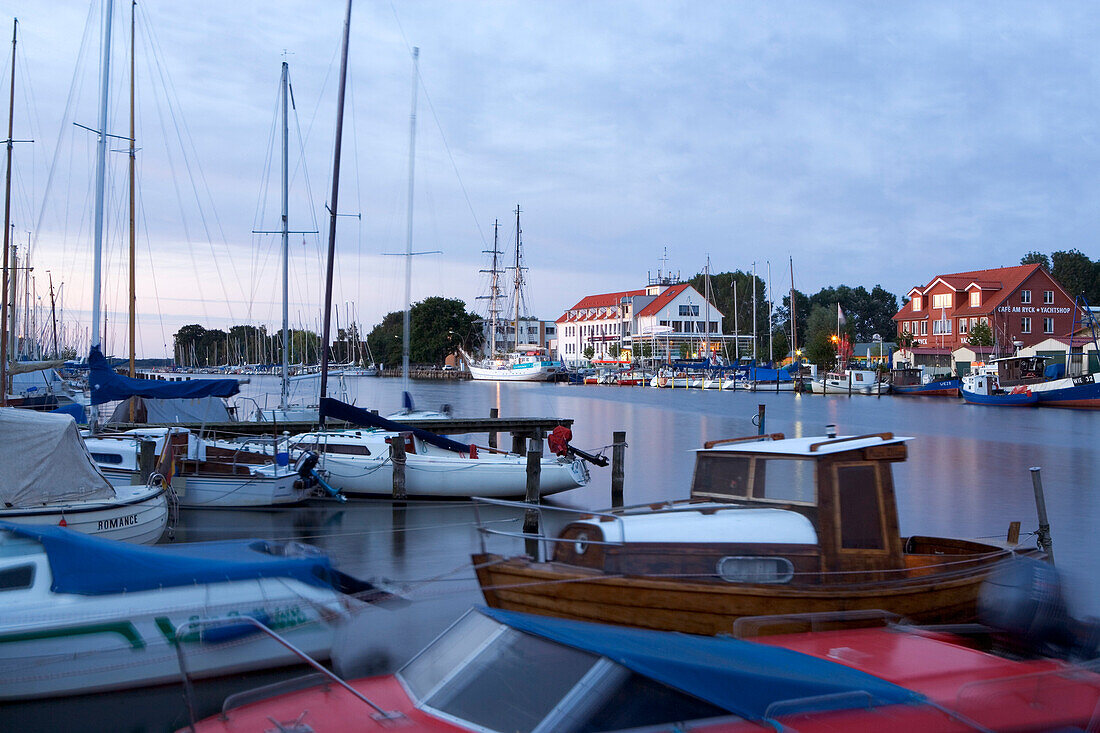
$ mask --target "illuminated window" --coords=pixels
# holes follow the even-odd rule
[[[922,308],[922,300],[921,296],[915,296],[912,300],[913,311],[920,311]]]
[[[932,301],[934,309],[943,309],[952,308],[952,293],[946,293],[944,294],[937,294],[933,295]]]
[[[973,290],[970,294],[970,307],[980,307],[981,303],[981,290]]]

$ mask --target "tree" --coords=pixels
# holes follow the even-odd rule
[[[753,334],[753,276],[751,272],[736,271],[711,274],[711,303],[724,315],[723,330],[727,335],[737,332],[744,334]],[[768,311],[767,292],[764,281],[758,274],[755,283],[757,304],[756,317],[757,351],[766,355],[768,342]],[[705,293],[705,275],[701,273],[689,280],[689,284],[701,293]],[[734,283],[736,283],[737,306],[735,314],[734,303]]]
[[[1044,254],[1037,251],[1030,251],[1021,258],[1020,265],[1040,264],[1047,272],[1051,272],[1051,264],[1049,258]]]
[[[978,322],[971,329],[967,339],[967,343],[974,346],[982,346],[989,347],[993,346],[993,333],[988,323],[982,322]]]
[[[1100,263],[1094,262],[1077,249],[1066,251],[1057,251],[1051,254],[1052,267],[1050,271],[1052,276],[1067,292],[1072,297],[1085,296],[1090,304],[1100,302]]]
[[[914,334],[910,331],[905,330],[901,332],[897,339],[898,346],[904,349],[908,349],[912,347],[916,340]]]
[[[592,344],[588,344],[585,348],[582,353],[585,359],[590,361],[594,358],[595,350]]]
[[[394,311],[385,315],[380,323],[375,326],[367,337],[368,348],[375,358],[380,364],[392,367],[396,364],[400,364],[402,359],[402,346],[401,342],[402,332],[403,311]]]
[[[836,345],[832,338],[835,334],[836,328],[836,317],[835,304],[832,308],[822,305],[815,305],[807,319],[806,340],[803,352],[808,361],[824,368],[829,368],[834,365],[837,353]]]
[[[193,363],[192,352],[198,352],[198,345],[201,341],[205,330],[200,324],[190,324],[182,327],[177,331],[174,337],[177,357],[182,365],[196,366],[198,363]]]
[[[466,311],[465,304],[462,300],[431,296],[413,305],[410,310],[410,362],[424,364],[439,364],[461,347],[469,352],[479,348],[483,340],[479,317]],[[367,337],[367,344],[373,356],[383,364],[396,365],[402,362],[403,311],[396,311],[387,314]]]

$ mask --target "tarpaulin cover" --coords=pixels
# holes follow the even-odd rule
[[[83,405],[76,403],[70,403],[59,407],[50,411],[50,414],[60,414],[69,416],[73,418],[77,424],[85,425],[88,423],[87,414]]]
[[[123,376],[115,373],[97,346],[93,347],[89,355],[88,364],[90,371],[88,379],[91,387],[91,404],[95,405],[136,396],[166,399],[186,398],[191,399],[210,396],[217,397],[231,397],[241,391],[237,379],[196,379],[172,382],[167,381],[138,379]]]
[[[86,595],[100,595],[206,583],[278,577],[295,579],[318,587],[332,587],[333,568],[327,556],[312,553],[301,556],[287,556],[269,551],[279,552],[283,545],[258,539],[191,543],[171,546],[142,546],[95,537],[57,526],[16,524],[0,522],[0,529],[40,541],[45,548],[53,577],[53,592]]]
[[[0,408],[0,502],[8,508],[25,508],[65,501],[107,499],[116,497],[114,489],[96,467],[71,416],[13,408]]]
[[[751,381],[776,382],[776,381],[783,382],[791,381],[792,379],[789,372],[785,369],[775,369],[763,367],[750,367],[748,373],[748,377]]]
[[[471,446],[458,442],[428,431],[388,420],[363,409],[357,408],[337,400],[325,397],[320,399],[319,412],[321,419],[331,418],[366,427],[372,427],[395,432],[410,432],[423,441],[444,449],[466,454],[470,454]]]
[[[605,625],[531,615],[482,607],[482,613],[515,629],[605,657],[638,673],[700,698],[747,719],[763,720],[771,703],[836,694],[834,700],[814,702],[813,710],[825,710],[920,702],[925,699],[920,694],[858,670],[791,650],[722,637],[706,637]]]
[[[139,423],[167,425],[230,422],[231,418],[224,402],[216,397],[209,397],[190,399],[160,399],[133,397],[119,404],[107,422],[111,424],[132,422]],[[135,405],[133,421],[130,416],[130,403],[131,399]]]

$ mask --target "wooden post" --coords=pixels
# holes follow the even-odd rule
[[[624,467],[625,459],[626,437],[625,431],[614,431],[613,436],[611,484],[611,501],[613,507],[622,507],[624,503],[624,484],[625,472]]]
[[[490,431],[488,435],[488,444],[490,448],[495,449],[498,447],[498,439],[496,431]],[[499,409],[494,407],[490,409],[489,417],[496,420],[499,416]]]
[[[1013,545],[1018,544],[1021,530],[1021,522],[1017,521],[1014,521],[1010,523],[1006,539],[1007,543]]]
[[[525,437],[522,433],[516,432],[512,432],[512,448],[511,452],[522,456],[526,455],[525,442]]]
[[[1040,473],[1041,467],[1030,467],[1032,478],[1039,524],[1037,533],[1039,546],[1043,549],[1052,565],[1054,564],[1054,557],[1049,522],[1046,509],[1044,493]]]
[[[527,460],[526,503],[538,506],[540,498],[540,482],[542,444],[541,431],[536,437],[532,437],[526,454]],[[536,535],[539,531],[539,515],[536,509],[528,509],[525,513],[523,532],[529,535]],[[537,539],[529,538],[525,540],[525,548],[528,555],[535,561],[539,561],[538,547],[539,543]]]
[[[148,484],[151,474],[153,473],[156,460],[155,455],[155,442],[150,440],[144,440],[140,442],[139,451],[139,471],[138,476],[140,485],[144,485]]]
[[[851,396],[852,392],[852,374],[849,368],[848,375],[848,396]]]
[[[391,464],[393,469],[392,494],[394,500],[403,500],[407,499],[406,484],[406,459],[405,442],[409,433],[402,432],[390,439]]]
[[[764,435],[766,431],[765,428],[765,414],[766,408],[765,404],[758,404],[758,413],[757,417],[758,431],[758,435]]]

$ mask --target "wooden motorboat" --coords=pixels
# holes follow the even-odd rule
[[[472,558],[486,602],[494,608],[700,634],[728,633],[738,618],[755,615],[881,609],[924,623],[963,622],[973,619],[979,584],[998,563],[1020,550],[1015,547],[958,539],[899,535],[891,464],[907,458],[906,438],[886,434],[786,439],[780,434],[713,442],[697,452],[690,502],[579,514],[554,537],[538,544],[552,546],[547,558],[511,557],[485,552],[484,537],[507,533],[483,526],[483,551]]]
[[[937,375],[927,372],[923,367],[900,367],[892,370],[890,380],[892,393],[900,395],[925,396],[942,396],[959,397],[962,382],[958,377],[947,375]]]

